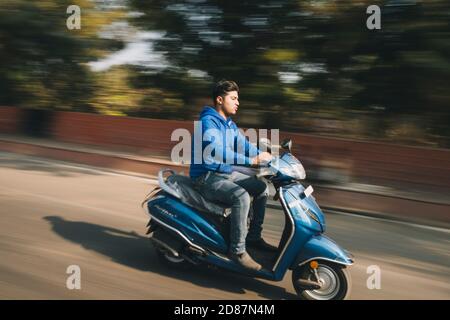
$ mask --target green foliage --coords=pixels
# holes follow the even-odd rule
[[[38,1],[16,0],[2,0],[0,4],[0,72],[0,104],[24,106],[28,108],[74,110],[86,111],[91,109],[89,104],[91,98],[95,93],[95,83],[91,73],[86,63],[98,57],[98,53],[107,48],[107,42],[97,39],[95,35],[103,25],[110,23],[117,13],[101,12],[95,8],[92,2],[88,0],[71,1],[65,0],[42,0]],[[72,4],[78,4],[82,9],[82,30],[68,30],[66,26],[67,7]]]
[[[445,80],[450,74],[449,56],[450,32],[448,21],[450,6],[449,1],[435,0],[426,2],[409,0],[365,1],[304,1],[276,0],[268,2],[246,0],[237,4],[219,0],[199,1],[130,1],[133,8],[145,14],[133,20],[135,25],[144,30],[164,30],[167,36],[154,42],[155,49],[165,52],[171,67],[157,74],[150,86],[173,91],[177,86],[186,105],[197,110],[201,107],[191,104],[192,97],[207,97],[209,90],[204,91],[213,79],[226,78],[237,80],[241,87],[241,114],[246,107],[247,115],[239,120],[243,124],[272,127],[275,123],[283,129],[357,137],[388,139],[408,143],[413,141],[438,146],[448,146],[449,136],[448,131],[450,94]],[[380,5],[382,16],[382,30],[368,30],[366,26],[366,7],[375,4]],[[206,76],[194,79],[201,84],[192,88],[192,78],[178,76],[192,70],[202,70]],[[259,123],[249,121],[249,108]],[[322,122],[326,124],[313,127],[303,126]],[[323,130],[332,119],[333,126]],[[412,122],[405,126],[404,121]]]

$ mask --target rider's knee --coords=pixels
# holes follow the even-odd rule
[[[234,201],[233,202],[241,207],[249,207],[251,201],[249,193],[243,189],[242,189],[235,193]]]
[[[263,197],[267,198],[269,195],[269,188],[267,184],[263,182],[261,182],[265,185],[262,186],[261,184],[261,190],[262,190],[261,192],[257,194],[256,198],[263,198]]]

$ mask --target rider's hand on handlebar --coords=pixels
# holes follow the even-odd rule
[[[272,161],[272,156],[270,153],[266,152],[262,152],[257,156],[252,159],[252,165],[258,165],[269,162],[271,159]]]

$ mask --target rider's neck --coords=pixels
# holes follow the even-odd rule
[[[228,117],[220,106],[216,106],[215,109],[226,121],[228,118]]]

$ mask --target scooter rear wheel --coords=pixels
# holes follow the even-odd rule
[[[321,289],[306,290],[300,287],[297,282],[299,279],[303,279],[312,281],[316,281],[314,274],[308,264],[300,266],[293,270],[292,275],[292,281],[295,289],[300,299],[305,300],[343,300],[349,298],[351,291],[351,279],[349,271],[344,266],[325,261],[318,261],[317,271],[319,278],[319,282],[321,285]]]

